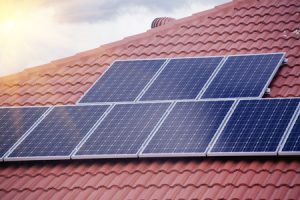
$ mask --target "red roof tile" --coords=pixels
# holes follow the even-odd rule
[[[115,59],[124,59],[165,57],[223,55],[249,53],[272,52],[287,52],[288,63],[280,69],[271,84],[271,97],[277,97],[300,96],[300,26],[300,0],[294,0],[243,0],[236,0],[207,11],[198,13],[183,19],[172,21],[167,24],[148,31],[71,57],[58,60],[42,66],[29,69],[17,74],[0,78],[0,105],[4,106],[21,105],[37,105],[74,104]],[[297,157],[267,158],[262,158],[239,158],[235,159],[221,158],[215,159],[207,158],[179,159],[117,160],[64,161],[21,163],[5,163],[0,165],[0,199],[99,199],[214,199],[218,198],[235,199],[300,199],[300,162]]]
[[[184,159],[157,160],[121,160],[115,161],[111,160],[103,161],[63,161],[36,163],[19,163],[19,167],[14,163],[6,163],[0,167],[0,191],[2,199],[17,199],[22,198],[33,199],[37,197],[51,199],[72,199],[76,198],[83,199],[94,197],[106,199],[207,199],[225,198],[248,199],[269,199],[272,197],[282,199],[297,199],[300,195],[300,163],[291,159],[278,158],[259,159],[255,158],[241,159]]]

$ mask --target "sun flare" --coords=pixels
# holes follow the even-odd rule
[[[4,3],[0,0],[0,74],[6,74],[14,71],[19,67],[19,63],[26,65],[25,61],[27,56],[33,58],[36,53],[36,49],[33,49],[32,46],[48,41],[46,38],[53,35],[53,10],[42,7],[40,7],[37,1],[30,0],[21,2],[22,1],[4,1]]]
[[[16,21],[12,20],[11,20],[4,22],[4,29],[7,31],[12,31],[16,26]]]

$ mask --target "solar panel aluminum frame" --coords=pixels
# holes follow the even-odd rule
[[[271,82],[273,79],[276,73],[280,67],[284,62],[285,61],[286,53],[284,52],[279,52],[275,53],[269,53],[253,54],[253,55],[269,55],[282,54],[282,56],[276,67],[274,69],[268,80],[262,90],[259,96],[261,98],[262,98]],[[238,56],[244,56],[242,55],[235,55]],[[248,54],[248,55],[252,55],[252,54]]]
[[[203,87],[200,91],[198,95],[197,95],[195,99],[200,100],[202,96],[205,92],[206,90],[214,79],[226,61],[228,57],[229,56],[223,56],[223,58],[217,67],[211,75],[209,79],[207,81]],[[214,57],[219,57],[217,56],[211,56]],[[220,57],[222,57],[221,55]]]
[[[161,68],[158,72],[159,72],[158,74],[154,76],[154,79],[149,82],[150,84],[146,86],[138,97],[135,101],[140,101],[143,96],[152,85],[159,76],[163,71],[166,67],[170,61],[175,60],[190,59],[207,58],[211,58],[222,57],[222,59],[207,81],[206,82],[203,87],[199,92],[195,99],[191,99],[194,100],[195,100],[199,99],[199,95],[200,97],[205,91],[208,86],[221,67],[225,61],[226,60],[226,56],[221,56],[204,56],[188,57],[184,57],[170,58],[163,64]],[[157,102],[165,101],[169,101],[169,100],[151,100],[152,101],[159,101]],[[187,100],[191,100],[189,99],[179,99],[183,101]],[[172,100],[170,100],[170,101],[178,101],[174,99]],[[144,102],[143,100],[142,102]]]
[[[92,157],[91,156],[77,155],[76,154],[82,146],[88,139],[101,123],[114,107],[115,105],[116,104],[111,104],[110,106],[105,112],[99,119],[86,135],[79,143],[72,152],[71,155],[71,159],[92,159]]]
[[[240,100],[239,99],[235,99],[234,102],[229,110],[227,114],[223,120],[215,134],[212,139],[207,148],[206,147],[205,155],[208,156],[208,153],[211,148],[212,148],[220,134],[221,134],[222,131],[225,127],[228,121],[234,112]],[[223,99],[222,101],[224,101]]]
[[[172,110],[176,105],[177,102],[203,102],[210,101],[212,100],[203,99],[199,100],[193,99],[195,100],[182,100],[174,101],[175,103],[174,105],[167,115],[160,124],[154,131],[153,135],[152,136],[143,147],[141,147],[139,155],[140,158],[145,158],[164,157],[205,157],[207,156],[207,152],[214,139],[216,136],[216,135],[221,129],[227,121],[230,116],[237,105],[238,101],[239,100],[233,99],[213,99],[213,101],[233,101],[233,103],[227,113],[225,117],[222,121],[220,125],[212,139],[208,145],[205,151],[201,153],[143,153],[144,150],[151,140],[155,135],[165,120]]]
[[[232,112],[227,121],[222,128],[216,137],[216,138],[210,149],[208,150],[207,155],[208,156],[214,157],[215,156],[277,156],[278,154],[278,149],[279,147],[273,152],[212,152],[212,150],[216,142],[220,136],[225,127],[228,121],[234,112],[240,101],[245,100],[273,100],[284,99],[288,99],[286,98],[252,98],[248,99],[239,99],[237,100],[238,102],[235,108]],[[293,118],[299,106],[299,104],[297,108],[295,111],[293,116],[286,129],[284,134],[282,135],[285,135],[288,130],[288,128],[291,124]],[[300,101],[300,98],[289,98],[292,99],[299,99]],[[280,141],[278,145],[278,146],[280,145]]]
[[[78,105],[87,105],[85,106],[92,105],[116,105],[125,104],[144,103],[142,104],[151,103],[165,103],[182,102],[186,102],[211,101],[227,101],[244,100],[250,100],[247,98],[215,98],[211,99],[188,99],[170,100],[156,100],[138,101],[136,102],[132,101],[114,102],[105,102],[87,103],[81,103]],[[256,97],[252,98],[250,99],[253,100],[259,100],[262,98]]]
[[[47,160],[69,160],[71,159],[72,151],[69,155],[65,156],[37,156],[19,157],[8,157],[13,151],[25,138],[24,136],[24,139],[18,143],[12,151],[8,154],[6,156],[4,159],[4,161],[10,162],[11,161],[30,161]],[[39,122],[36,126],[35,125],[26,136],[28,136],[43,120],[54,108],[59,107],[66,107],[83,106],[87,106],[94,105],[92,104],[84,105],[80,104],[78,105],[58,105],[51,107],[47,113]],[[95,104],[96,105],[103,105],[101,104]],[[90,129],[93,129],[94,125],[93,127]],[[100,119],[102,117],[101,115]],[[106,103],[105,105],[107,105]]]
[[[154,100],[138,101],[136,102],[132,101],[114,102],[113,103],[109,102],[105,102],[87,103],[81,103],[78,105],[87,105],[85,106],[92,105],[110,105],[112,104],[117,105],[122,104],[145,103],[164,103],[183,102],[193,102],[212,101],[227,101],[246,100],[255,100],[274,99],[287,99],[285,98],[263,98],[255,97],[247,98],[249,97],[245,97],[241,98],[216,98],[208,99],[210,98],[204,99],[188,99],[170,100]],[[293,98],[291,99],[295,99],[297,98]]]
[[[142,97],[147,91],[151,86],[157,78],[165,68],[170,61],[172,59],[166,59],[166,60],[160,68],[150,80],[148,83],[139,94],[135,100],[133,101],[135,102],[140,101],[140,100]]]
[[[173,101],[162,117],[156,126],[152,131],[140,148],[138,152],[138,157],[144,157],[142,153],[151,140],[154,136],[165,120],[171,112],[175,106],[177,102],[175,101]]]
[[[14,106],[12,107],[1,107],[0,109],[3,108],[25,108],[40,107],[44,107],[48,108],[38,120],[24,133],[10,149],[5,153],[1,159],[1,160],[5,162],[8,161],[21,161],[24,159],[20,158],[21,159],[15,158],[8,158],[8,157],[16,148],[19,145],[40,123],[53,109],[53,107],[41,106]]]
[[[300,102],[293,116],[291,121],[290,122],[285,134],[282,139],[279,146],[278,145],[277,153],[278,151],[278,155],[300,155],[300,150],[299,152],[293,151],[283,151],[283,149],[292,130],[297,120],[300,116]]]
[[[247,99],[251,100],[254,98],[262,98],[265,93],[265,92],[276,74],[276,73],[280,67],[285,61],[286,53],[284,52],[278,52],[274,53],[268,53],[250,54],[244,54],[232,55],[228,55],[227,54],[226,59],[222,64],[215,75],[214,76],[208,85],[205,89],[201,95],[200,93],[198,99],[201,99],[204,94],[208,88],[211,83],[215,78],[226,62],[229,57],[234,57],[247,56],[264,55],[269,55],[282,54],[282,57],[275,68],[274,69],[268,80],[262,90],[259,96],[257,97],[242,97],[242,100],[243,99]],[[210,100],[215,98],[204,98]],[[237,97],[234,99],[241,99],[241,98]],[[221,98],[216,98],[219,99]]]
[[[4,162],[21,161],[38,161],[55,160],[69,160],[71,159],[70,156],[47,156],[41,157],[43,156],[39,156],[33,157],[35,156],[32,156],[28,157],[8,157],[4,158]]]
[[[76,154],[80,149],[80,148],[84,143],[94,132],[101,124],[102,122],[109,113],[107,113],[105,117],[101,120],[89,135],[89,137],[85,138],[85,140],[77,147],[79,148],[75,150],[71,156],[71,159],[75,160],[82,159],[99,159],[118,158],[138,158],[138,154],[140,150],[141,149],[138,150],[136,154],[107,154],[89,155],[76,155]],[[163,103],[168,103],[170,104],[168,108],[157,123],[149,135],[152,135],[152,132],[157,129],[155,128],[160,125],[160,121],[164,118],[167,112],[170,108],[172,105],[172,103],[170,102],[156,102],[148,101],[146,102],[123,102],[113,103],[113,107],[117,105],[126,104],[144,104]],[[113,108],[112,108],[108,111],[110,112]],[[145,141],[147,140],[149,136],[148,136]]]
[[[119,159],[124,158],[122,159],[131,158],[138,158],[137,154],[104,154],[100,155],[72,155],[71,158],[72,160],[76,160],[93,159]]]
[[[105,70],[100,76],[90,87],[91,88],[86,89],[88,90],[84,92],[84,93],[75,104],[77,105],[79,104],[83,104],[79,102],[88,94],[88,93],[96,84],[101,78],[102,77],[103,77],[106,72],[107,74],[107,72],[111,67],[117,60],[116,60],[114,61],[113,61],[111,65],[108,66]],[[87,104],[86,102],[85,104]]]
[[[136,59],[120,60],[118,59],[113,61],[105,70],[95,82],[90,87],[79,99],[76,103],[77,104],[92,104],[97,102],[84,103],[80,103],[80,102],[88,93],[100,80],[111,67],[117,62],[136,61],[140,61],[149,60],[149,61],[154,60],[165,60],[164,64],[161,64],[163,65],[159,67],[162,68],[168,60],[167,58],[157,58],[149,59],[151,58],[147,58],[143,59]],[[145,87],[147,87],[147,86],[160,70],[160,68],[150,80],[148,83]],[[119,102],[108,102],[110,104],[117,103]]]

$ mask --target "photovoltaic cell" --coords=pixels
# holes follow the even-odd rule
[[[294,113],[300,100],[294,99],[262,99],[260,100],[241,100],[221,133],[213,146],[211,153],[218,152],[223,154],[228,153],[240,153],[247,152],[250,156],[249,152],[262,153],[272,153],[276,154],[277,148]]]
[[[3,157],[6,152],[25,134],[46,111],[47,111],[48,107],[16,107],[14,108],[0,108],[0,158]]]
[[[142,153],[142,155],[147,156],[147,154],[153,154],[159,156],[159,154],[173,155],[184,154],[205,153],[208,146],[231,107],[234,101],[204,101],[202,102],[178,102],[172,110],[148,144]]]
[[[284,56],[284,54],[280,53],[273,54],[246,55],[229,56],[226,61],[221,68],[202,96],[202,98],[226,98],[249,97],[260,97],[263,93],[267,84],[274,74],[278,67],[281,63]]]
[[[117,155],[117,156],[122,157],[122,155],[136,155],[141,146],[165,113],[170,104],[168,103],[146,103],[144,104],[122,104],[116,105],[104,119],[79,150],[74,157],[80,155],[105,157]]]
[[[125,61],[118,61],[113,64],[96,83],[87,93],[80,101],[80,103],[103,102],[109,102],[132,101],[136,99],[136,98],[147,84],[160,68],[166,60],[160,59],[162,60],[147,60]]]
[[[101,117],[109,106],[99,105],[98,106],[92,105],[94,106],[65,106],[55,107],[39,124],[16,148],[8,157],[26,157],[69,156],[74,149],[77,145]]]
[[[282,152],[288,152],[300,154],[300,118],[299,115],[290,133],[289,134],[287,139],[282,150]]]
[[[204,57],[200,58],[192,58],[174,59],[169,62],[150,87],[142,97],[141,100],[163,100],[186,99],[195,99],[205,84],[219,65],[223,58],[224,57]]]

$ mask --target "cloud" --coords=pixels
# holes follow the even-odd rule
[[[2,23],[0,17],[0,76],[20,71],[26,68],[47,63],[53,60],[73,55],[76,53],[97,47],[103,44],[115,41],[131,35],[147,31],[150,27],[152,21],[155,17],[166,16],[176,18],[184,17],[200,11],[208,9],[228,0],[201,1],[199,0],[144,0],[71,0],[29,0],[25,1],[15,0],[8,0],[10,9],[8,13],[16,13],[11,16],[5,15],[5,20],[11,18],[16,20],[8,23]],[[4,0],[0,0],[0,9],[7,10],[1,3]],[[19,2],[27,2],[27,4],[19,4]],[[15,28],[9,26],[15,23]]]
[[[206,7],[225,1],[223,0],[202,1],[196,0],[134,0],[83,0],[71,0],[73,1],[65,0],[44,0],[42,5],[48,7],[54,7],[57,11],[57,19],[61,22],[72,23],[76,23],[85,22],[94,23],[98,21],[111,21],[121,16],[125,13],[132,8],[140,9],[144,9],[151,12],[163,12],[172,13],[177,10],[183,9],[183,8],[191,6],[197,2]]]
[[[78,0],[69,1],[67,0],[58,0],[54,1],[50,0],[46,2],[45,1],[44,5],[49,6],[53,6],[58,8],[58,17],[60,21],[77,23],[78,22],[91,22],[108,20],[112,20],[123,14],[127,10],[131,7],[141,7],[145,8],[149,10],[160,11],[172,11],[185,1],[179,0],[166,1],[150,0],[145,1],[137,0],[112,0],[108,1],[102,0],[84,0],[86,1]]]

